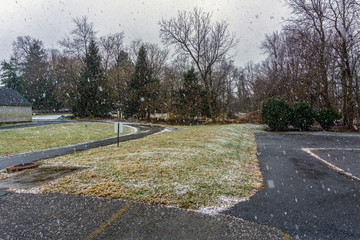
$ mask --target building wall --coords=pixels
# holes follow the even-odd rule
[[[9,122],[23,122],[32,121],[32,107],[30,106],[0,106],[0,123]]]

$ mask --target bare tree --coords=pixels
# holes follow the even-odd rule
[[[61,107],[70,108],[76,96],[76,81],[78,77],[79,71],[81,68],[81,63],[74,57],[70,57],[60,53],[58,50],[52,50],[50,53],[49,65],[50,65],[49,69],[50,71],[51,77],[55,83],[54,94],[55,97],[58,102],[61,103]]]
[[[34,46],[37,46],[43,49],[44,48],[43,45],[42,41],[38,39],[35,39],[29,36],[20,36],[12,43],[13,49],[13,57],[19,62],[25,62],[27,57],[31,52],[33,50]]]
[[[353,129],[353,123],[355,116],[354,86],[355,72],[354,66],[357,66],[353,63],[359,58],[358,53],[353,53],[358,50],[357,48],[360,43],[360,23],[359,25],[360,17],[359,13],[360,11],[360,3],[356,0],[329,0],[329,5],[332,13],[329,19],[331,22],[333,27],[336,31],[336,38],[333,45],[338,59],[341,75],[341,80],[343,91],[343,102],[344,124],[349,129]]]
[[[232,117],[234,114],[234,109],[232,108],[233,104],[235,98],[233,92],[235,88],[235,80],[232,76],[233,72],[236,69],[232,60],[230,61],[223,60],[214,64],[213,69],[212,79],[213,83],[213,89],[212,93],[213,99],[217,99],[217,101],[212,101],[217,104],[214,112],[217,116],[221,116],[223,119],[227,117]]]
[[[130,59],[128,55],[125,51],[120,51],[116,61],[115,65],[110,67],[106,72],[106,82],[107,86],[106,87],[112,97],[112,98],[121,117],[125,107],[126,102],[126,98],[127,84],[130,80],[133,74],[134,70],[134,66]]]
[[[153,76],[154,77],[160,80],[161,79],[163,74],[166,67],[166,63],[168,59],[169,54],[169,50],[160,48],[157,44],[150,43],[148,42],[144,43],[141,39],[137,39],[133,41],[132,40],[130,47],[129,46],[130,57],[133,62],[136,62],[137,58],[137,55],[142,45],[143,46],[144,46],[146,50],[147,54],[147,63],[152,72]]]
[[[178,13],[177,17],[170,18],[169,20],[162,19],[159,23],[160,27],[160,36],[164,44],[177,46],[177,50],[187,54],[192,59],[198,70],[201,78],[206,90],[207,100],[211,117],[215,117],[212,99],[213,84],[212,79],[213,67],[215,63],[227,57],[228,57],[229,52],[237,43],[235,35],[230,33],[228,29],[229,24],[226,21],[222,21],[213,23],[211,21],[212,13],[207,13],[200,9],[195,8],[190,12],[184,11]]]
[[[257,74],[254,86],[254,101],[272,96],[283,97],[290,102],[305,101],[316,109],[334,107],[338,109],[342,108],[344,119],[344,124],[348,129],[352,129],[354,120],[360,113],[359,67],[360,63],[360,4],[358,0],[287,0],[288,5],[293,9],[293,15],[281,32],[268,35],[262,45],[262,49],[268,58],[261,64],[260,70]]]
[[[265,40],[261,43],[261,49],[264,53],[268,55],[267,62],[267,67],[269,79],[270,82],[275,86],[279,83],[280,79],[280,72],[284,65],[284,50],[283,45],[284,41],[280,33],[279,32],[275,32],[273,33],[265,36]],[[277,93],[273,93],[273,95],[280,95]],[[273,88],[277,90],[281,90],[282,89]]]
[[[242,68],[235,68],[232,74],[232,78],[234,78],[235,86],[236,86],[237,100],[237,110],[241,112],[253,111],[259,108],[254,103],[253,98],[254,92],[253,87],[256,80],[256,67],[254,63],[253,62],[249,62]]]
[[[330,108],[331,104],[329,94],[329,82],[328,75],[329,55],[329,51],[331,35],[330,27],[327,20],[329,13],[329,7],[325,0],[287,0],[288,5],[292,7],[294,16],[296,16],[289,20],[298,27],[296,27],[297,35],[301,36],[302,39],[306,39],[309,47],[313,50],[313,54],[317,56],[318,60],[314,63],[318,69],[319,89],[319,93],[323,100],[325,107]],[[306,33],[311,30],[311,35]],[[306,30],[303,34],[300,30]],[[310,36],[310,38],[306,37]]]
[[[102,63],[105,70],[106,70],[115,65],[116,63],[117,57],[119,56],[120,52],[124,50],[123,43],[124,36],[124,32],[119,32],[121,33],[110,34],[99,38],[99,44],[100,52],[102,56]]]
[[[147,50],[148,56],[147,54],[147,58],[149,65],[149,66],[152,71],[154,77],[159,79],[160,81],[162,78],[162,76],[165,68],[167,64],[166,64],[169,54],[169,50],[167,49],[162,49],[156,44],[147,43],[145,46]]]
[[[96,34],[94,29],[94,25],[92,22],[88,22],[88,19],[85,15],[81,18],[77,18],[73,19],[74,25],[75,23],[75,28],[70,32],[70,36],[67,36],[62,40],[58,42],[64,49],[65,53],[66,53],[72,56],[76,56],[81,62],[84,56],[88,53],[88,47],[91,40],[95,40]]]

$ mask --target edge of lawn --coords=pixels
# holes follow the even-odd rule
[[[94,139],[78,139],[80,140],[75,142],[72,139],[72,143],[68,144],[54,143],[58,146],[51,146],[47,144],[43,147],[35,147],[35,146],[30,149],[26,149],[26,148],[21,151],[15,151],[14,153],[1,155],[0,154],[0,158],[9,156],[13,155],[17,155],[26,154],[32,152],[54,149],[65,147],[73,146],[86,143],[90,143],[103,140],[114,138],[116,137],[115,135],[110,137],[109,137],[107,133],[104,137],[91,137]],[[83,125],[92,124],[106,124],[110,125],[110,123],[100,122],[65,122],[62,124],[53,124],[42,126],[37,126],[26,128],[20,128],[21,131],[34,131],[38,130],[39,134],[39,135],[44,134],[39,132],[42,130],[47,131],[52,127],[59,128],[63,127],[63,124],[85,124]],[[128,133],[120,135],[124,136],[135,133],[134,127],[130,126],[125,126],[125,128],[129,128]],[[19,129],[4,129],[3,132],[19,131]],[[26,144],[26,140],[31,141],[26,139],[26,137],[21,137],[23,141],[25,139],[22,144]],[[108,129],[112,129],[111,127]]]
[[[88,168],[71,175],[63,177],[50,183],[28,190],[13,189],[13,191],[39,193],[54,193],[77,194],[95,197],[102,197],[134,201],[197,210],[208,214],[219,212],[240,202],[248,199],[263,188],[263,180],[256,154],[256,146],[254,133],[263,131],[264,127],[259,125],[240,124],[233,125],[179,126],[173,131],[149,136],[145,138],[122,143],[118,149],[115,145],[102,147],[43,161],[43,166],[80,166]]]

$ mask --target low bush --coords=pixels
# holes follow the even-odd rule
[[[287,102],[283,99],[271,98],[269,98],[262,103],[261,112],[262,118],[264,122],[268,125],[270,129],[277,131],[281,131],[287,129],[288,126],[290,121],[291,113],[291,108]]]
[[[316,113],[307,103],[303,102],[297,102],[299,103],[295,103],[292,107],[291,118],[291,124],[294,128],[298,128],[303,131],[306,131],[310,129],[314,122]]]
[[[316,115],[316,119],[320,124],[322,128],[326,131],[330,129],[335,123],[335,121],[341,119],[342,116],[333,109],[321,109],[323,110],[319,110]]]

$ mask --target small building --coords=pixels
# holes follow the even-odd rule
[[[28,122],[32,120],[32,106],[30,102],[26,99],[18,92],[12,89],[0,87],[0,123]]]

